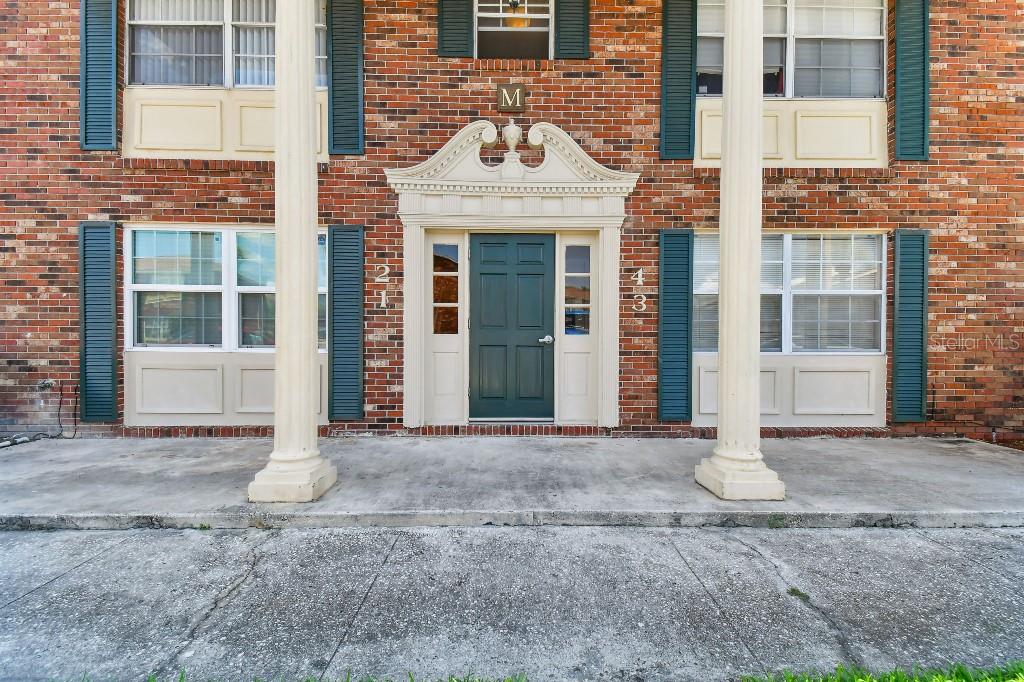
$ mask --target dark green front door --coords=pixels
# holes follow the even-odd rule
[[[553,235],[472,235],[470,254],[470,419],[549,419],[554,417],[554,348],[550,339],[554,334],[554,302],[555,252]]]

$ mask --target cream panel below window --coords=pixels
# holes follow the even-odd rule
[[[272,160],[274,144],[274,89],[183,88],[167,87],[129,87],[125,89],[123,155],[128,158],[171,158],[217,160]],[[326,145],[327,133],[327,92],[319,89],[316,93],[318,118],[317,144],[319,161],[328,162]]]
[[[461,335],[431,335],[431,344],[434,350],[430,355],[431,376],[428,385],[431,391],[426,402],[426,418],[428,424],[459,424],[465,422],[464,404],[466,395],[465,383],[463,377],[463,355],[461,351]]]
[[[163,350],[126,351],[125,420],[125,426],[249,426],[273,424],[274,353],[261,352],[203,352]],[[318,420],[321,425],[327,423],[325,406],[327,402],[326,354],[320,353],[320,405]]]
[[[886,131],[887,111],[885,102],[880,100],[840,99],[794,99],[788,100],[767,98],[764,102],[764,163],[766,167],[855,167],[882,168],[888,165]],[[722,132],[722,99],[718,97],[702,97],[697,100],[697,121],[695,166],[714,167],[720,166]]]
[[[805,355],[761,354],[761,421],[764,427],[880,427],[885,425],[885,389],[886,359],[884,355],[833,355],[827,354]],[[693,426],[715,426],[717,422],[718,399],[717,390],[717,353],[694,353],[693,397],[695,406]]]

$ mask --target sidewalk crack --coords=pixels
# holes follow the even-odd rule
[[[241,588],[253,575],[257,567],[264,557],[261,548],[279,535],[278,531],[269,531],[267,537],[252,546],[247,552],[248,564],[242,572],[216,595],[209,607],[195,618],[185,635],[184,639],[171,655],[167,657],[166,662],[160,665],[157,677],[164,675],[167,671],[168,666],[176,663],[182,654],[195,640],[199,632],[214,614],[225,606]]]
[[[669,538],[669,542],[686,567],[696,580],[716,608],[723,619],[733,631],[736,636],[752,659],[755,661],[765,674],[770,672],[767,668],[765,662],[760,657],[755,654],[750,646],[718,600],[689,562],[682,553],[678,546],[673,539]]]
[[[841,649],[843,655],[847,663],[852,663],[854,667],[863,668],[862,659],[854,652],[852,644],[844,627],[808,595],[784,575],[783,566],[772,557],[764,553],[756,546],[731,533],[725,532],[726,536],[753,552],[772,568],[779,580],[786,585],[788,591],[798,597],[798,601],[821,618],[828,625]]]
[[[56,576],[40,584],[21,595],[14,598],[0,606],[1,610],[42,589],[57,581],[88,563],[109,552],[113,551],[129,540],[129,536],[105,546],[98,552],[79,563]]]
[[[364,593],[344,632],[339,640],[318,679],[318,682],[323,682],[325,676],[337,654],[351,632],[358,617],[370,594],[402,535],[398,534],[388,549],[385,556]]]

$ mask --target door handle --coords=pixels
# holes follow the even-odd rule
[[[539,344],[540,343],[549,344],[553,344],[554,339],[551,335],[547,335],[542,338],[538,339]]]

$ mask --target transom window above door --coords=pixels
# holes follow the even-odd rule
[[[129,46],[128,83],[134,85],[222,86],[235,87],[272,87],[275,82],[275,0],[129,0],[128,19]],[[316,83],[318,87],[327,87],[326,0],[319,0],[315,27],[316,41]]]
[[[551,53],[552,0],[476,0],[476,50],[478,58],[509,58],[548,59]]]
[[[885,0],[764,0],[763,77],[764,95],[782,97],[881,98],[884,92]],[[722,95],[724,64],[725,0],[698,0],[697,93],[701,95]]]

